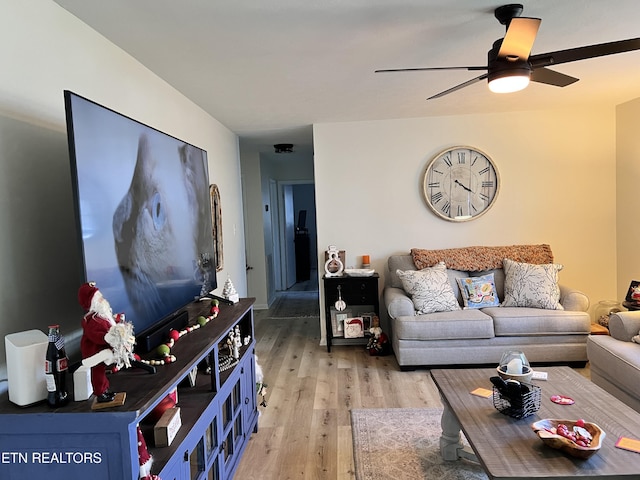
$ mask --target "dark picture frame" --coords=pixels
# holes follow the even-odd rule
[[[636,297],[634,299],[634,291],[639,290],[640,290],[640,281],[632,280],[629,287],[625,300],[626,302],[630,302],[636,304],[640,304],[640,300]]]

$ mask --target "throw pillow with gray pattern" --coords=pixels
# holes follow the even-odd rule
[[[404,271],[396,269],[396,273],[402,282],[403,288],[407,294],[411,297],[416,313],[421,314],[452,311],[461,309],[455,296],[447,275],[445,263],[441,262],[432,267],[428,267],[418,271],[412,270]]]
[[[560,310],[564,309],[560,302],[560,290],[558,284],[558,272],[563,269],[563,265],[553,263],[538,265],[518,262],[508,259],[503,259],[503,266],[505,274],[504,295],[502,306],[526,307],[545,309]]]

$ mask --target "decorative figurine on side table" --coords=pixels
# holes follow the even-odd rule
[[[242,343],[241,335],[239,327],[237,325],[234,329],[229,332],[227,343],[229,350],[230,356],[237,360],[239,359],[240,354],[239,354]]]
[[[78,301],[86,312],[82,320],[83,336],[81,342],[81,352],[84,365],[91,367],[91,382],[95,398],[91,409],[97,409],[123,405],[126,397],[126,392],[115,393],[109,390],[109,383],[106,373],[106,365],[115,364],[116,369],[129,368],[133,359],[133,347],[135,343],[132,324],[125,321],[123,313],[114,315],[110,305],[96,286],[95,282],[89,282],[82,285],[78,292]]]
[[[391,353],[391,347],[388,336],[383,332],[380,326],[379,317],[377,316],[373,316],[372,321],[372,325],[369,331],[371,337],[366,347],[367,350],[371,356],[385,356]]]
[[[230,278],[231,277],[227,277],[223,289],[222,296],[234,304],[239,302],[239,296]]]
[[[327,277],[342,276],[344,271],[344,264],[340,256],[340,251],[337,247],[333,245],[329,245],[326,252],[327,260],[324,267],[325,269],[325,276]]]

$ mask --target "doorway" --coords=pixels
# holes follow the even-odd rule
[[[272,199],[272,205],[278,205],[277,214],[273,215],[274,227],[272,231],[273,236],[274,256],[277,260],[275,267],[275,288],[277,292],[294,290],[313,291],[318,291],[317,270],[318,254],[317,241],[315,191],[315,185],[307,181],[277,181],[277,192],[272,187],[271,194],[277,193],[278,198]]]

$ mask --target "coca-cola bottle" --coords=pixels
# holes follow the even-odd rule
[[[45,375],[48,393],[47,398],[47,403],[52,407],[60,407],[64,405],[69,401],[69,397],[66,386],[66,376],[68,368],[68,361],[64,346],[64,339],[61,335],[59,329],[59,325],[49,325],[48,342],[49,340],[45,361]]]

